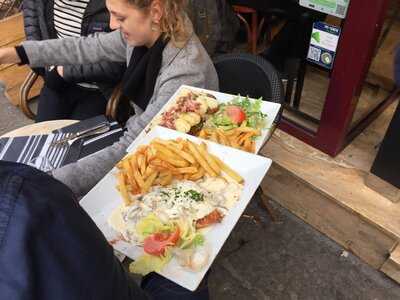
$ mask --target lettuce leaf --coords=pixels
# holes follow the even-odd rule
[[[238,106],[242,108],[246,115],[246,124],[244,125],[257,129],[261,129],[265,128],[266,124],[266,119],[267,115],[261,112],[262,98],[257,99],[252,101],[247,97],[242,97],[239,95],[231,100],[230,102],[221,105],[219,110],[211,119],[213,126],[220,128],[224,130],[228,130],[238,127],[231,122],[230,118],[225,115],[224,112],[225,106],[232,105]]]
[[[155,214],[151,213],[149,215],[139,221],[136,225],[136,229],[137,235],[144,239],[145,238],[150,235],[154,233],[162,232],[167,231],[171,232],[174,231],[175,227],[173,223],[167,224],[163,223]]]
[[[198,233],[193,223],[192,223],[182,219],[178,221],[178,225],[181,231],[179,248],[184,249],[194,248],[198,246],[200,246],[204,244],[204,237],[202,234]]]
[[[171,260],[172,256],[171,251],[166,251],[164,256],[155,256],[147,254],[145,254],[141,256],[136,260],[129,265],[129,271],[132,273],[140,274],[144,276],[151,272],[160,272],[165,265]]]
[[[205,241],[205,239],[203,235],[199,233],[197,233],[195,237],[193,239],[192,244],[194,247],[203,246]]]

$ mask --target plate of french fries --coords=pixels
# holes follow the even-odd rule
[[[168,140],[159,138],[155,138],[147,145],[142,145],[138,146],[135,152],[127,156],[117,164],[117,168],[121,171],[117,174],[118,180],[118,188],[126,204],[131,203],[131,195],[144,194],[148,192],[153,185],[166,186],[171,184],[173,180],[188,180],[195,181],[201,179],[206,175],[212,177],[222,176],[222,173],[229,178],[239,183],[245,182],[243,178],[226,164],[218,157],[212,154],[207,151],[207,144],[203,141],[199,144],[186,139]]]
[[[148,134],[139,137],[128,149],[128,154],[80,201],[81,205],[94,221],[114,248],[134,260],[138,260],[143,256],[144,248],[134,244],[121,237],[120,233],[110,227],[108,220],[111,214],[121,205],[129,206],[137,200],[138,195],[146,195],[155,189],[166,188],[175,184],[207,178],[223,178],[227,181],[241,186],[240,196],[224,215],[223,219],[208,227],[204,234],[204,238],[208,246],[208,259],[205,266],[195,272],[183,267],[174,256],[158,273],[191,291],[196,289],[248,204],[272,163],[270,159],[229,147],[210,141],[197,138],[197,137],[159,126],[155,126]]]
[[[177,91],[149,124],[142,133],[143,135],[150,131],[154,126],[162,126],[192,135],[224,145],[252,153],[258,153],[261,148],[269,138],[273,130],[274,122],[279,112],[281,105],[277,103],[262,101],[262,99],[253,99],[238,95],[227,94],[199,88],[183,85]]]

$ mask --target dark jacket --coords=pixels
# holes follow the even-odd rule
[[[125,63],[104,61],[99,63],[79,65],[68,65],[64,66],[64,79],[69,82],[75,83],[84,82],[96,82],[107,99],[111,94],[112,90],[121,79],[126,67]],[[57,38],[56,31],[54,25],[54,16],[53,12],[54,0],[23,0],[24,27],[27,40],[44,40]],[[88,3],[82,23],[81,35],[86,36],[98,32],[110,32],[109,23],[109,14],[106,8],[104,0],[93,0]],[[44,68],[35,68],[34,70],[41,75],[45,74]]]
[[[0,161],[0,299],[25,300],[35,299],[46,300],[87,300],[91,299],[102,300],[119,299],[117,300],[148,299],[144,292],[130,278],[113,254],[113,249],[88,215],[79,205],[71,191],[65,186],[47,174],[25,165]]]
[[[394,60],[394,73],[395,83],[397,87],[400,87],[400,45],[397,46],[395,57]]]

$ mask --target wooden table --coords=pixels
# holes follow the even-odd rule
[[[53,121],[47,121],[33,124],[25,126],[4,134],[0,137],[8,137],[25,136],[29,135],[48,134],[52,132],[54,130],[79,122],[80,121],[74,120],[55,120]]]

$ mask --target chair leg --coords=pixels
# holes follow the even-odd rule
[[[252,24],[251,29],[251,50],[253,54],[256,54],[257,52],[257,48],[258,30],[258,16],[257,12],[253,12],[251,15],[251,20]]]
[[[265,21],[264,17],[263,19],[262,17],[259,25],[258,23],[257,32],[257,42],[260,38],[261,31],[264,25]]]
[[[253,54],[257,54],[257,44],[262,27],[264,23],[264,18],[262,18],[260,24],[258,21],[258,15],[257,11],[242,11],[238,8],[237,7],[236,15],[245,26],[246,27],[247,35],[248,51],[252,53]],[[247,21],[247,20],[240,14],[243,13],[250,13],[251,15],[251,26]]]
[[[269,203],[269,201],[263,191],[260,185],[257,189],[256,193],[259,195],[260,202],[263,207],[264,207],[268,214],[271,218],[272,222],[277,222],[279,221],[279,217],[278,219],[277,215],[274,210]]]
[[[243,22],[246,28],[247,33],[247,37],[248,51],[252,51],[252,32],[250,26],[247,21],[241,14],[237,13],[237,17]]]
[[[28,98],[29,92],[36,81],[38,77],[38,76],[35,72],[31,71],[30,72],[22,84],[19,93],[20,107],[23,113],[29,118],[33,120],[36,116],[32,111],[29,106],[28,102]]]
[[[275,223],[279,222],[279,218],[276,213],[274,209],[271,206],[267,197],[264,193],[260,185],[257,189],[255,194],[258,195],[261,206],[265,209],[268,215],[269,215],[272,222]],[[253,215],[243,214],[242,213],[242,218],[250,219],[252,221],[256,224],[259,225],[264,225],[266,224],[262,223],[261,218],[257,215],[251,214]]]

